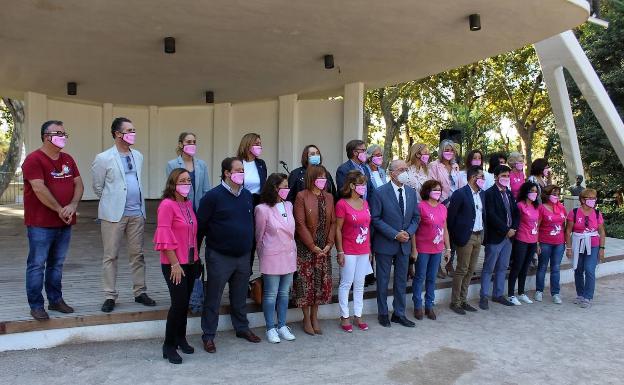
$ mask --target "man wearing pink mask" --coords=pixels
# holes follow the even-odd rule
[[[218,324],[220,303],[225,285],[229,283],[230,312],[232,324],[236,332],[236,336],[254,343],[260,342],[260,338],[250,331],[246,310],[246,301],[248,284],[251,268],[249,263],[254,237],[254,210],[252,194],[243,185],[245,178],[243,163],[239,158],[230,157],[223,160],[221,164],[221,183],[203,196],[197,212],[198,227],[197,244],[201,244],[204,237],[206,241],[206,291],[201,322],[203,333],[202,337],[204,350],[210,353],[217,352],[214,340]]]
[[[95,195],[99,198],[98,217],[101,221],[101,230],[103,245],[103,285],[105,300],[101,310],[108,313],[114,309],[118,293],[116,289],[117,265],[118,255],[124,236],[126,240],[133,279],[133,292],[135,301],[149,307],[157,304],[146,294],[145,273],[145,264],[143,251],[145,218],[146,214],[141,177],[143,155],[130,147],[135,144],[136,131],[131,121],[123,116],[113,119],[111,133],[115,144],[109,149],[97,155],[91,166],[92,184]]]
[[[493,274],[492,301],[508,306],[514,306],[504,295],[505,278],[512,247],[512,242],[519,225],[519,217],[517,205],[510,191],[510,168],[506,165],[499,165],[494,169],[495,185],[485,191],[485,215],[486,219],[485,226],[485,257],[482,270],[479,308],[485,310],[489,309],[488,297]]]
[[[84,190],[79,171],[72,157],[62,151],[65,146],[67,135],[61,121],[46,121],[41,128],[42,146],[28,155],[22,166],[24,181],[24,221],[27,228],[29,247],[26,274],[26,288],[31,317],[37,320],[48,320],[49,316],[44,307],[44,299],[42,292],[45,280],[46,295],[48,300],[48,309],[65,313],[73,313],[73,309],[65,303],[62,294],[62,273],[64,260],[70,243],[72,226],[76,223],[76,209]]]
[[[366,145],[364,141],[356,139],[348,142],[345,149],[348,160],[346,162],[339,166],[336,172],[336,179],[337,191],[342,191],[348,171],[357,170],[363,173],[367,178],[367,190],[364,197],[370,204],[372,195],[375,189],[375,185],[373,184],[370,171],[366,166],[367,157],[366,150]]]

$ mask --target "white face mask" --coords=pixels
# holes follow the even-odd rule
[[[409,178],[407,172],[401,172],[397,177],[397,179],[400,183],[405,184],[406,184]]]

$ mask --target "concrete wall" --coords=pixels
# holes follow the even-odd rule
[[[211,181],[214,186],[220,176],[220,161],[226,156],[235,155],[241,136],[248,132],[255,132],[261,135],[264,149],[262,157],[266,162],[269,172],[283,171],[278,161],[284,160],[291,169],[298,167],[303,146],[310,144],[317,144],[322,152],[325,166],[333,173],[338,165],[344,161],[344,149],[345,135],[350,138],[358,132],[352,128],[360,121],[358,116],[346,120],[343,100],[297,100],[297,95],[289,95],[273,100],[235,104],[226,103],[213,105],[180,107],[128,106],[56,100],[41,94],[29,92],[25,95],[27,117],[25,139],[27,154],[40,146],[40,126],[45,120],[54,119],[62,120],[70,136],[66,150],[76,160],[86,186],[84,199],[95,199],[91,186],[90,165],[96,154],[113,145],[109,127],[114,117],[123,116],[132,120],[137,130],[137,139],[135,148],[144,154],[145,164],[142,179],[148,198],[158,198],[164,185],[166,162],[176,156],[175,149],[179,133],[183,131],[194,131],[198,137],[198,156],[209,164]],[[356,111],[361,99],[354,95],[355,100],[348,104],[351,110]],[[351,122],[349,129],[345,130],[345,121]]]

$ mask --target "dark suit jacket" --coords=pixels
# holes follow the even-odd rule
[[[511,226],[507,226],[507,215],[505,205],[501,194],[496,184],[485,191],[485,203],[484,203],[486,214],[486,228],[484,244],[497,244],[501,242],[505,239],[507,232],[511,229],[517,230],[519,225],[519,212],[515,201],[509,189],[505,191],[509,200],[511,211]]]
[[[305,189],[305,176],[306,168],[300,167],[290,172],[288,179],[288,184],[290,191],[287,200],[294,203],[297,195],[299,192]],[[326,189],[334,198],[334,202],[337,202],[338,195],[336,189],[333,179],[329,171],[326,174],[327,182]]]
[[[474,227],[476,212],[471,186],[467,185],[453,192],[447,211],[447,226],[451,242],[455,245],[461,247],[466,245],[470,239]],[[485,197],[485,191],[480,191],[482,214],[482,219],[484,227],[484,231],[486,230]]]
[[[357,168],[352,160],[349,160],[338,167],[336,174],[336,186],[339,195],[344,183],[347,175],[349,171],[358,169]],[[375,187],[371,179],[371,176],[369,171],[365,165],[361,165],[367,178],[367,190],[366,199],[371,206],[372,201],[372,197],[375,191]]]
[[[395,239],[396,235],[403,229],[411,236],[416,232],[420,218],[419,208],[418,207],[416,193],[414,189],[405,186],[404,190],[406,203],[405,215],[401,215],[400,207],[391,182],[389,182],[377,189],[372,198],[372,203],[370,207],[372,223],[374,230],[372,237],[372,248],[375,253],[390,255],[402,254],[408,256],[411,252],[411,242],[402,243]]]
[[[260,180],[260,185],[261,189],[263,188],[265,183],[266,183],[267,177],[267,167],[265,161],[259,158],[255,158],[255,163],[259,174]]]

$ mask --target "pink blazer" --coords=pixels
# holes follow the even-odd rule
[[[288,274],[296,271],[296,260],[297,256],[296,245],[294,238],[295,230],[295,222],[293,214],[293,207],[291,202],[285,201],[285,206],[287,217],[282,216],[277,206],[270,207],[266,204],[260,204],[255,209],[255,227],[256,249],[258,254],[260,265],[260,270],[261,274],[280,275]]]
[[[169,260],[166,254],[166,250],[174,250],[177,258],[180,264],[188,264],[198,260],[199,257],[196,243],[197,227],[197,221],[193,209],[191,201],[188,200],[183,203],[179,203],[171,199],[163,199],[160,204],[157,211],[157,225],[154,237],[154,249],[160,252],[160,259],[162,264],[170,264]],[[190,248],[194,248],[194,253],[193,260],[189,261],[189,252]]]

